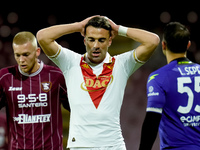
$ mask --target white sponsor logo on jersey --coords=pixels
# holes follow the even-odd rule
[[[22,87],[14,87],[10,86],[8,90],[9,91],[22,91]]]
[[[154,88],[155,87],[151,86],[148,88],[149,94],[148,92],[148,96],[159,96],[159,92],[154,92]]]
[[[51,114],[37,115],[31,115],[33,116],[26,114],[18,114],[18,117],[13,117],[14,121],[17,121],[19,125],[20,124],[24,124],[35,123],[41,123],[50,122],[50,118]]]
[[[185,127],[188,126],[200,126],[200,115],[195,115],[197,116],[181,116],[180,119],[183,124]]]

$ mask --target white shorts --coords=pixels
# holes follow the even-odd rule
[[[70,150],[126,150],[126,148],[125,144],[121,144],[123,145],[108,146],[102,147],[91,147],[85,148],[87,147],[81,148],[82,147],[78,148],[70,148]]]

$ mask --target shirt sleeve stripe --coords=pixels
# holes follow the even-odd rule
[[[136,54],[136,50],[134,50],[133,55],[135,60],[139,63],[145,64],[144,63],[146,62],[143,61],[141,61],[137,58]]]
[[[145,110],[148,112],[153,112],[160,113],[161,115],[162,112],[162,108],[159,108],[149,107]]]
[[[61,50],[61,47],[59,45],[59,48],[56,54],[52,56],[47,56],[51,58],[55,58],[60,54]]]

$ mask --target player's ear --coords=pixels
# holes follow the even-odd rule
[[[189,49],[191,45],[191,41],[188,41],[187,49]]]
[[[86,40],[84,36],[84,44],[86,47]]]
[[[162,50],[164,55],[166,55],[167,45],[166,47],[166,42],[162,41]]]
[[[165,41],[162,41],[162,49],[165,50],[167,49],[167,46]]]
[[[109,46],[108,46],[109,48],[112,43],[112,37],[110,37],[109,40]]]
[[[40,54],[41,50],[39,47],[38,47],[37,46],[36,53],[37,58]]]

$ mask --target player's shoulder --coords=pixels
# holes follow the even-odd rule
[[[148,78],[148,83],[152,80],[157,81],[158,82],[163,80],[167,75],[170,69],[170,66],[168,65],[166,65],[162,67],[151,73]]]
[[[62,71],[57,67],[48,65],[44,65],[44,69],[48,72],[62,75]]]
[[[7,67],[0,69],[0,78],[1,78],[7,75],[15,75],[17,71],[17,66],[10,66],[8,67]]]
[[[189,62],[189,60],[188,59],[178,58],[180,59],[176,59],[172,61],[168,64],[160,68],[153,72],[149,75],[148,82],[154,79],[154,81],[162,83],[167,82],[167,78],[168,79],[172,77],[173,79],[174,75],[173,77],[174,74],[176,76],[180,74],[178,70],[178,67],[180,67],[180,63],[178,62],[181,62],[181,66],[185,66],[185,63],[182,63],[186,61]]]

